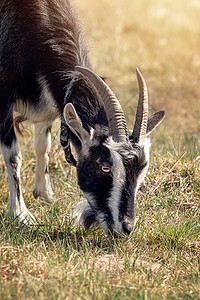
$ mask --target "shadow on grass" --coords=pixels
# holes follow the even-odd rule
[[[44,243],[46,247],[50,248],[56,245],[59,247],[61,246],[65,249],[70,248],[70,249],[82,252],[88,251],[88,249],[98,248],[108,253],[112,252],[116,244],[123,239],[111,237],[106,236],[101,228],[97,225],[93,227],[87,231],[82,228],[77,226],[74,222],[70,220],[66,220],[60,223],[56,220],[48,219],[50,220],[45,220],[41,223],[37,225],[29,226],[19,222],[16,218],[14,220],[7,216],[6,212],[3,212],[0,216],[0,243],[4,242],[8,242],[14,246],[23,246],[27,244],[30,245],[31,243],[40,245],[40,243]],[[126,241],[127,237],[121,237]]]

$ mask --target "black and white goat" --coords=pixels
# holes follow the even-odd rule
[[[165,112],[161,111],[148,118],[148,103],[146,83],[138,69],[137,74],[140,92],[134,129],[129,134],[121,106],[113,93],[104,81],[92,71],[87,49],[79,22],[69,0],[0,0],[0,137],[3,156],[7,167],[10,190],[10,215],[28,223],[34,222],[34,218],[25,206],[20,185],[20,170],[22,158],[15,132],[14,124],[13,111],[18,112],[17,124],[20,120],[30,120],[35,126],[36,171],[34,196],[43,198],[50,202],[54,199],[48,176],[48,154],[50,150],[51,138],[51,125],[57,117],[61,117],[61,144],[64,150],[67,161],[76,166],[78,182],[87,200],[76,207],[74,215],[79,223],[89,227],[95,221],[100,223],[105,232],[124,233],[130,233],[133,228],[135,219],[134,204],[137,191],[147,172],[149,161],[149,150],[150,144],[148,136],[164,117]],[[77,156],[77,163],[72,154],[70,148],[70,142],[74,145]]]

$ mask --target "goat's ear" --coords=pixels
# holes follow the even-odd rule
[[[64,110],[63,112],[66,123],[69,127],[72,132],[77,136],[82,143],[83,143],[87,142],[90,137],[89,133],[83,128],[82,123],[74,107],[71,103],[69,103],[65,105]]]
[[[153,114],[153,115],[148,118],[147,127],[147,136],[150,135],[153,130],[158,126],[165,116],[165,111],[160,111]]]

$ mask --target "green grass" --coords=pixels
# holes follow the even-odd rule
[[[137,196],[136,213],[138,220],[134,231],[130,236],[116,239],[105,236],[99,225],[86,232],[72,221],[70,216],[72,209],[80,200],[83,195],[77,184],[76,171],[65,162],[64,155],[59,144],[59,121],[54,124],[52,138],[52,150],[50,156],[50,176],[56,200],[55,206],[48,206],[33,198],[35,158],[32,148],[34,134],[32,126],[25,124],[29,131],[24,133],[25,139],[19,138],[23,159],[21,176],[24,196],[27,206],[38,220],[38,226],[28,227],[8,217],[9,193],[6,168],[1,155],[0,182],[1,199],[0,210],[0,299],[125,299],[200,299],[200,133],[199,79],[200,75],[200,42],[199,38],[200,24],[200,6],[198,1],[146,0],[137,1],[125,0],[80,1],[76,0],[77,9],[82,20],[91,49],[91,56],[95,70],[108,77],[108,81],[116,92],[124,109],[130,129],[133,125],[138,91],[134,70],[136,66],[140,67],[147,82],[149,90],[151,112],[164,108],[168,112],[165,120],[152,135],[151,159],[149,173]]]

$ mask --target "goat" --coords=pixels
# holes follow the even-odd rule
[[[140,94],[137,107],[136,120],[133,131],[128,131],[123,111],[115,95],[102,78],[93,72],[82,30],[75,12],[69,0],[1,0],[0,7],[0,144],[7,169],[10,189],[10,215],[27,224],[35,224],[35,218],[29,211],[24,202],[21,189],[20,170],[22,159],[15,131],[13,112],[17,112],[19,116],[16,120],[16,125],[22,120],[30,120],[35,125],[35,137],[36,167],[34,197],[42,197],[48,202],[54,201],[48,174],[48,164],[51,141],[51,126],[55,119],[61,117],[61,128],[60,141],[65,153],[66,160],[76,167],[78,182],[87,200],[79,204],[73,213],[78,223],[88,227],[94,222],[99,222],[106,234],[112,232],[116,234],[124,233],[128,234],[133,230],[135,219],[134,204],[137,191],[146,174],[149,163],[149,150],[150,144],[148,136],[164,117],[164,112],[160,111],[148,118],[148,101],[146,85],[141,73],[137,70]],[[77,162],[71,151],[71,142],[76,150]]]

